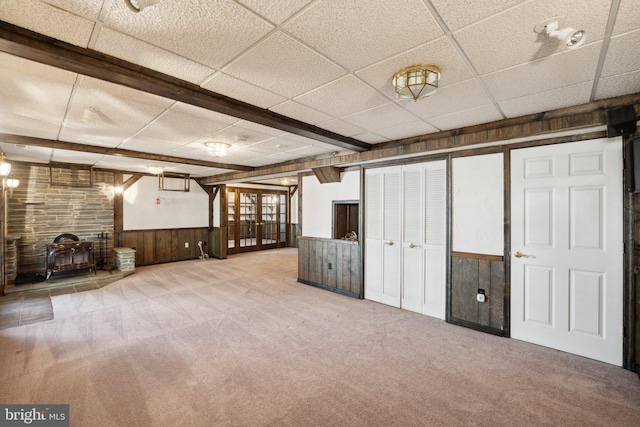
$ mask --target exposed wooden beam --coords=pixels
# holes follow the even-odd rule
[[[54,140],[3,133],[0,133],[0,142],[59,149],[88,152],[98,154],[117,156],[167,162],[217,168],[242,171],[253,171],[255,167],[217,162],[204,161],[193,159],[149,153],[140,152],[131,150],[73,143],[64,141]]]
[[[640,93],[638,93],[539,114],[510,119],[448,131],[440,132],[377,145],[373,150],[365,152],[314,160],[290,161],[258,168],[249,172],[233,172],[201,179],[204,184],[213,184],[225,182],[237,182],[286,173],[297,173],[321,167],[378,162],[388,158],[398,158],[422,154],[427,155],[431,152],[453,150],[467,147],[472,148],[477,145],[503,141],[506,146],[509,140],[545,135],[556,132],[585,129],[585,133],[592,135],[601,135],[601,133],[588,132],[586,129],[598,126],[606,125],[606,109],[623,105],[633,105],[637,114],[640,109]],[[581,137],[566,136],[547,138],[548,143],[567,142]],[[545,144],[544,139],[531,142],[537,145]]]
[[[23,58],[142,91],[256,123],[347,149],[358,151],[365,151],[371,149],[371,144],[337,134],[326,130],[208,90],[189,82],[89,49],[79,47],[0,21],[0,51]]]
[[[322,167],[319,167],[311,169],[318,180],[321,184],[328,183],[337,183],[341,181],[341,172],[339,168],[332,166],[326,166]]]
[[[135,173],[125,181],[122,185],[122,192],[126,191],[130,187],[144,176],[144,174],[140,173]]]

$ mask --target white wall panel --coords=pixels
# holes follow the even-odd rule
[[[135,183],[124,192],[123,215],[123,230],[162,229],[204,227],[209,227],[208,204],[208,194],[193,181],[190,186],[190,192],[166,191],[158,191],[158,178],[145,176]],[[165,183],[170,180],[183,181],[180,179],[174,179],[166,178]],[[160,198],[160,204],[156,203],[156,198]]]
[[[315,176],[303,176],[302,195],[302,235],[307,237],[332,238],[332,215],[333,201],[348,200],[360,200],[360,171],[347,171],[342,174],[342,179],[340,183],[334,183],[320,184]]]
[[[453,159],[452,164],[453,209],[452,238],[452,251],[496,255],[504,255],[504,202],[503,155],[499,153],[487,155],[465,157]]]

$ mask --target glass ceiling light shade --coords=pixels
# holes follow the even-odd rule
[[[158,3],[161,0],[124,0],[129,9],[136,13],[140,12],[147,7],[150,7]]]
[[[229,150],[230,144],[225,143],[221,142],[205,142],[204,144],[209,155],[217,157],[222,157],[227,155]]]
[[[440,76],[440,71],[438,67],[433,65],[414,65],[405,68],[395,73],[392,80],[397,99],[413,99],[414,101],[435,94],[437,89]]]
[[[5,156],[3,152],[0,152],[0,176],[7,177],[11,170],[11,164],[6,161]]]
[[[163,173],[164,169],[163,166],[155,165],[147,165],[146,167],[149,172],[155,175],[159,175]]]
[[[555,17],[541,23],[534,27],[534,31],[541,34],[544,33],[551,37],[557,38],[558,39],[565,43],[566,47],[570,49],[574,49],[583,45],[586,41],[586,30],[579,30],[569,27],[561,28],[564,24],[564,19],[560,17]]]

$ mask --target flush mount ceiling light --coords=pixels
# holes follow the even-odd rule
[[[221,142],[205,142],[204,144],[209,155],[217,157],[222,157],[227,155],[230,144],[225,143]]]
[[[159,165],[146,165],[147,170],[151,173],[155,175],[159,175],[163,173],[164,169],[164,167]]]
[[[431,65],[414,65],[405,68],[395,73],[392,80],[397,99],[413,99],[414,101],[435,94],[437,89],[440,76],[440,70],[437,66]]]
[[[542,34],[546,34],[550,37],[553,37],[558,39],[565,43],[566,47],[570,49],[574,49],[579,47],[585,43],[586,39],[586,30],[577,30],[571,27],[567,27],[561,28],[564,24],[564,19],[560,17],[556,17],[547,20],[534,27],[534,32]]]
[[[161,0],[124,0],[129,9],[136,13],[140,12],[147,7],[150,7],[158,3]]]

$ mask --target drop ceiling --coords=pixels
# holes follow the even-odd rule
[[[186,82],[203,91],[239,100],[276,117],[290,118],[309,127],[311,134],[291,132],[122,85],[0,52],[0,133],[27,137],[22,144],[0,139],[0,146],[9,160],[45,163],[61,162],[134,172],[146,172],[145,164],[163,164],[167,171],[201,177],[223,174],[242,168],[248,169],[349,153],[363,147],[337,146],[313,135],[325,133],[371,145],[582,104],[603,99],[640,92],[640,9],[634,0],[488,0],[479,2],[440,0],[295,0],[285,1],[231,0],[163,0],[137,14],[130,11],[123,0],[0,0],[0,21],[85,49],[108,55]],[[443,71],[437,94],[417,102],[395,99],[390,80],[395,71],[416,63],[436,64]],[[568,25],[588,31],[588,41],[578,49],[568,50],[558,41],[533,32],[535,25],[554,16],[562,16]],[[212,140],[232,144],[228,157],[212,159],[206,152],[202,142]],[[28,144],[33,140],[65,143],[47,147]]]

